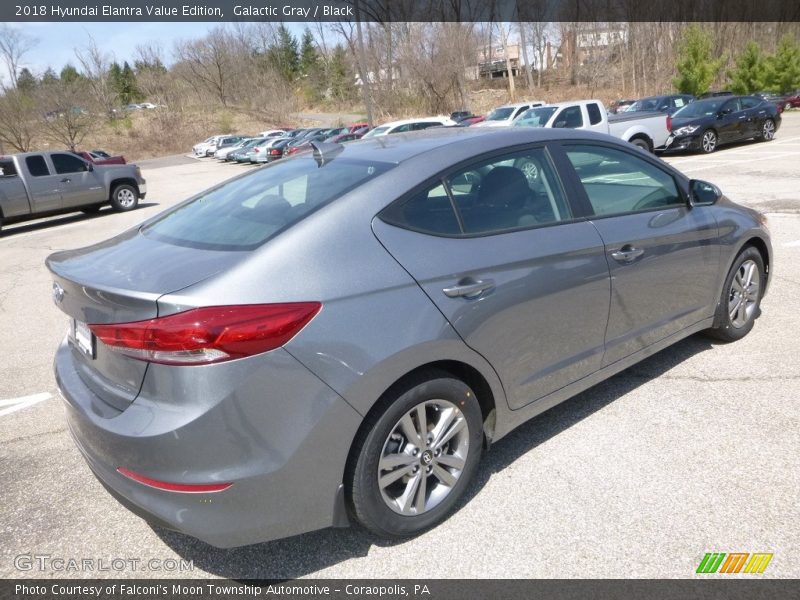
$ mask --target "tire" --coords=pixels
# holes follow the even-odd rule
[[[539,176],[539,166],[532,160],[525,158],[515,160],[514,167],[522,171],[529,183],[532,183],[538,180]]]
[[[651,149],[650,144],[645,140],[641,138],[635,138],[631,140],[630,139],[630,143],[635,146],[646,152],[650,153]]]
[[[95,214],[99,212],[102,206],[101,204],[96,204],[94,205],[88,206],[81,209],[81,212],[88,215]]]
[[[755,320],[760,314],[760,304],[766,280],[763,259],[758,250],[750,245],[737,256],[726,279],[715,317],[715,326],[706,332],[711,336],[724,342],[732,342],[741,339],[752,330]],[[744,300],[741,299],[744,292]]]
[[[701,139],[701,151],[706,154],[709,154],[715,151],[718,145],[718,137],[716,133],[712,128],[703,132]]]
[[[773,140],[775,135],[775,124],[772,119],[768,118],[762,123],[761,131],[757,137],[759,141],[767,142]]]
[[[355,441],[346,473],[345,482],[349,507],[353,518],[367,529],[382,537],[399,538],[415,535],[442,522],[453,509],[472,479],[480,459],[483,439],[481,410],[473,391],[463,382],[444,372],[431,370],[426,372],[387,392],[363,425]],[[420,407],[424,410],[426,440],[419,441]]]
[[[138,206],[138,190],[134,187],[128,184],[118,184],[113,190],[111,195],[110,202],[114,210],[121,212],[132,210]]]

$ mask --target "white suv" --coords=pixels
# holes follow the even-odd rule
[[[504,105],[496,108],[488,114],[485,120],[472,126],[474,127],[497,127],[510,126],[515,118],[520,115],[528,109],[544,105],[544,101],[536,100]]]

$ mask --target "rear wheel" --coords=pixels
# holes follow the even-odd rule
[[[770,141],[774,139],[775,133],[775,122],[771,119],[766,119],[762,125],[761,131],[758,137],[759,141]]]
[[[726,280],[715,318],[716,326],[706,332],[711,336],[726,342],[736,341],[748,334],[753,327],[755,320],[760,313],[760,304],[765,282],[765,271],[762,256],[755,247],[747,247],[740,254],[734,262]]]
[[[717,147],[718,141],[717,133],[713,130],[708,130],[703,133],[701,140],[701,148],[702,152],[707,154],[715,151]]]
[[[115,187],[112,192],[110,201],[113,208],[118,211],[128,211],[134,209],[138,204],[138,191],[132,186],[128,184],[120,184]]]
[[[386,395],[362,429],[355,443],[346,477],[350,507],[354,516],[364,527],[383,537],[402,537],[415,535],[443,521],[463,494],[477,467],[482,449],[482,420],[480,408],[472,390],[464,383],[441,371],[429,371]]]

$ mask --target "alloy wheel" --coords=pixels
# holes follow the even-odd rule
[[[717,144],[717,138],[716,134],[712,131],[708,131],[703,134],[702,143],[703,150],[707,153],[713,152]]]
[[[731,323],[736,328],[740,328],[746,325],[753,317],[759,297],[760,289],[760,275],[758,267],[753,260],[748,260],[742,263],[733,279],[729,292],[728,311]]]
[[[774,122],[768,119],[764,123],[762,127],[762,135],[763,139],[768,141],[773,139],[775,134],[775,126]]]
[[[135,195],[130,189],[124,188],[117,191],[117,202],[120,207],[124,208],[128,208],[133,206],[135,202]]]
[[[395,512],[405,516],[415,516],[430,511],[443,501],[452,491],[463,471],[469,450],[469,428],[465,416],[454,403],[441,399],[422,402],[407,412],[394,426],[383,446],[378,465],[378,485],[382,497],[387,506]]]

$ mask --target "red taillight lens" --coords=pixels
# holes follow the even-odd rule
[[[672,120],[671,115],[668,115],[666,118],[666,124],[667,130],[671,132],[672,130]]]
[[[150,320],[117,324],[97,324],[88,326],[96,337],[112,350],[140,360],[162,364],[183,365],[210,364],[249,356],[269,351],[284,345],[315,317],[323,305],[317,302],[205,307]]]
[[[271,149],[270,152],[271,155],[278,155],[282,154],[282,150],[278,149]]]

